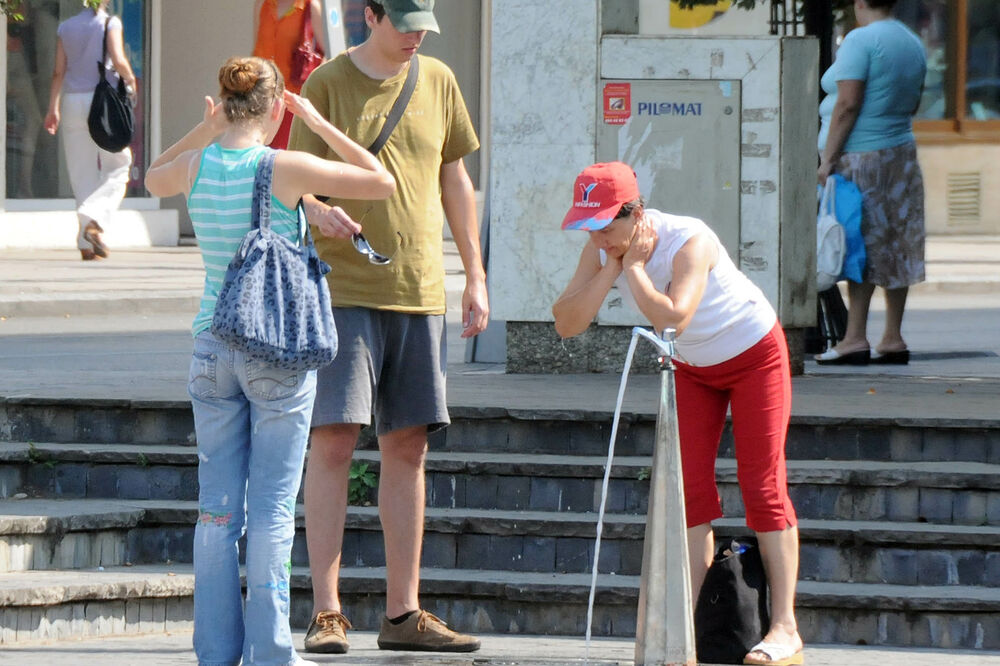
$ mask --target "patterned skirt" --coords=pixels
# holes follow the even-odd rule
[[[835,166],[835,171],[858,186],[863,198],[862,211],[862,232],[865,242],[867,257],[863,281],[885,288],[901,288],[921,282],[925,279],[924,248],[925,242],[924,191],[922,175],[917,159],[915,142],[876,151],[845,153]]]

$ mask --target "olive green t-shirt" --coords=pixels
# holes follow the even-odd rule
[[[454,162],[480,147],[454,75],[445,64],[431,57],[420,56],[418,80],[406,111],[377,157],[398,182],[395,194],[386,200],[331,199],[328,204],[340,206],[354,219],[362,224],[365,237],[376,251],[386,255],[396,253],[390,265],[373,265],[353,248],[350,240],[327,238],[313,229],[318,254],[333,267],[328,276],[333,305],[343,307],[356,306],[424,314],[444,314],[445,298],[442,237],[444,216],[441,198],[440,171],[442,163]],[[360,72],[345,51],[313,72],[301,91],[322,115],[356,142],[367,148],[374,142],[406,78],[406,70],[387,80],[375,80]],[[308,152],[331,160],[339,157],[297,118],[292,125],[289,148]]]

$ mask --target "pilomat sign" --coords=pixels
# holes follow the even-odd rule
[[[638,102],[637,113],[640,116],[666,116],[670,115],[677,116],[702,116],[702,102],[692,103],[656,102],[650,102]]]

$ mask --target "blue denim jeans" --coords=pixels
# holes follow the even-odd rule
[[[283,371],[252,360],[215,339],[207,330],[196,337],[191,361],[188,390],[192,399],[199,460],[199,514],[194,536],[195,606],[194,648],[201,666],[231,666],[240,664],[278,666],[299,662],[289,628],[289,585],[296,499],[302,475],[316,382],[315,371]],[[245,611],[240,585],[238,541],[245,530],[247,537]]]

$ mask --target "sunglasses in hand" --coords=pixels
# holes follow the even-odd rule
[[[367,256],[369,263],[377,265],[386,265],[390,263],[397,252],[399,248],[399,243],[391,256],[386,256],[374,250],[362,233],[358,232],[352,236],[352,244],[356,251],[363,255]],[[370,205],[358,221],[359,225],[371,210]],[[396,232],[401,245],[402,239],[402,234],[398,231]]]

